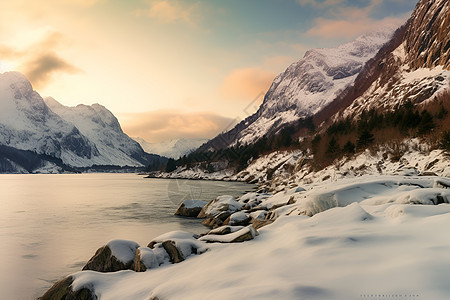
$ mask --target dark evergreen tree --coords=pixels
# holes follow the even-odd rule
[[[420,116],[420,121],[418,125],[418,133],[421,135],[430,133],[430,132],[435,126],[434,124],[432,115],[426,110],[423,110]]]
[[[355,145],[350,141],[349,141],[344,145],[343,150],[343,152],[348,153],[350,154],[355,153]]]
[[[363,130],[358,139],[357,144],[358,149],[363,149],[370,145],[374,141],[374,137],[372,133],[371,133],[367,130]]]
[[[328,144],[327,151],[326,149],[326,154],[330,155],[330,156],[334,157],[338,155],[340,151],[340,147],[335,137],[332,137]]]
[[[440,148],[444,150],[447,154],[450,154],[450,131],[445,131],[442,136],[440,143]]]
[[[173,158],[169,158],[167,162],[166,168],[165,171],[167,172],[171,172],[175,170],[177,168],[175,160]]]

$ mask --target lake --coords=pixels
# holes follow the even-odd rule
[[[100,247],[113,239],[125,239],[135,241],[144,247],[156,236],[174,230],[180,230],[198,233],[206,232],[207,228],[201,225],[201,220],[178,217],[173,215],[180,201],[188,199],[199,199],[209,201],[217,196],[226,194],[238,196],[253,189],[252,185],[233,182],[203,181],[159,179],[147,179],[135,174],[64,174],[60,175],[0,175],[0,293],[2,299],[35,299],[43,294],[53,283],[71,273],[79,271],[95,252]]]

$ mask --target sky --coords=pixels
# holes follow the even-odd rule
[[[131,136],[139,136],[152,143],[177,138],[210,138],[232,127],[235,123],[256,111],[275,76],[286,69],[292,63],[302,58],[306,50],[313,48],[333,47],[351,40],[361,34],[385,25],[401,25],[408,19],[417,0],[189,0],[23,0],[5,1],[0,2],[0,53],[1,71],[18,71],[24,73],[42,97],[50,96],[66,106],[101,103],[118,117],[124,131]]]

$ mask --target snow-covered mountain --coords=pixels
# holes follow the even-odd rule
[[[246,119],[227,132],[218,136],[203,146],[199,150],[217,149],[224,148],[237,142],[244,144],[252,143],[266,134],[275,132],[283,125],[296,121],[303,117],[311,116],[333,101],[340,92],[354,81],[366,62],[373,57],[379,50],[392,36],[395,28],[385,28],[385,29],[367,34],[359,37],[353,41],[334,48],[309,50],[300,61],[293,63],[282,73],[277,76],[266,94],[263,103],[255,114]]]
[[[209,140],[205,139],[187,139],[183,138],[170,140],[157,143],[151,143],[140,137],[135,137],[134,140],[137,141],[146,152],[160,155],[165,157],[177,159],[185,155],[190,153],[199,147],[203,144]]]
[[[75,167],[89,167],[93,165],[144,166],[153,158],[143,151],[140,145],[123,133],[117,120],[106,108],[97,104],[90,106],[81,105],[73,108],[63,106],[55,100],[50,98],[45,101],[33,88],[25,76],[17,72],[0,73],[0,163],[2,172],[28,172],[44,167],[49,169],[53,165]]]
[[[100,155],[95,156],[87,163],[101,165],[117,165],[122,166],[126,165],[133,166],[142,166],[146,161],[144,152],[141,146],[123,132],[117,119],[112,113],[103,106],[98,104],[94,104],[90,106],[81,104],[74,107],[68,107],[61,104],[51,97],[47,97],[44,101],[51,110],[66,121],[72,124],[95,145]],[[65,161],[71,165],[75,165],[79,163],[78,161]]]

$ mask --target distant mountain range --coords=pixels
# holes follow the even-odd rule
[[[56,172],[80,170],[86,170],[90,168],[105,169],[111,168],[116,169],[123,167],[144,167],[161,159],[159,156],[146,153],[139,144],[127,136],[122,130],[116,117],[104,107],[98,104],[90,106],[84,105],[79,105],[75,107],[65,107],[52,98],[43,99],[33,88],[25,76],[17,72],[0,73],[0,172]]]
[[[132,138],[138,142],[147,153],[151,153],[159,155],[170,158],[174,158],[176,159],[190,153],[201,146],[203,144],[209,140],[205,139],[188,139],[184,138],[176,139],[165,141],[158,143],[152,143],[148,142],[142,138],[138,137]]]

